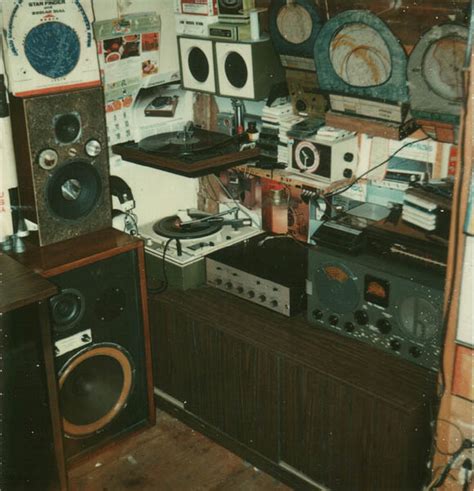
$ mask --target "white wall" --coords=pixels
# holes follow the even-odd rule
[[[197,206],[197,197],[198,183],[197,179],[186,178],[168,173],[123,161],[116,156],[111,159],[111,174],[117,175],[123,178],[131,188],[137,205],[135,211],[138,217],[139,225],[176,212],[179,209]],[[117,18],[120,12],[122,15],[143,12],[158,11],[161,16],[161,24],[160,69],[164,72],[179,70],[175,26],[173,8],[174,0],[94,0],[93,4],[96,21]],[[185,119],[192,117],[192,105],[187,99],[185,106],[189,113],[180,115]]]
[[[474,347],[474,309],[473,305],[474,301],[474,237],[467,237],[463,269],[463,276],[461,290],[459,311],[458,330],[457,337],[460,342]]]

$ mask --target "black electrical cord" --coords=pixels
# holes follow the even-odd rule
[[[428,488],[429,490],[436,489],[443,485],[451,470],[455,462],[460,455],[467,449],[473,448],[473,443],[470,439],[465,439],[461,444],[458,450],[453,453],[440,475]]]
[[[382,162],[369,169],[357,177],[349,184],[345,187],[341,189],[325,195],[328,198],[332,198],[332,197],[343,193],[350,189],[359,181],[373,171],[389,162],[389,161],[405,148],[420,142],[430,139],[428,136],[423,138],[412,141],[405,144],[398,149],[386,159]]]
[[[166,254],[170,244],[174,240],[179,241],[175,238],[170,238],[166,243],[164,247],[162,258],[162,269],[163,281],[161,282],[161,286],[154,288],[147,288],[148,294],[155,295],[163,293],[167,290],[169,284],[166,269]]]

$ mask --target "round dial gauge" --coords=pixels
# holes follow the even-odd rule
[[[399,316],[402,328],[410,338],[421,341],[425,341],[430,339],[439,331],[440,315],[437,307],[424,298],[413,296],[404,299],[401,303],[399,309]]]
[[[463,74],[462,70],[467,46],[466,40],[456,36],[447,36],[431,44],[424,56],[422,67],[422,73],[426,82],[433,91],[438,95],[443,98],[454,101],[461,101],[463,88]]]
[[[320,162],[320,154],[318,149],[314,143],[305,141],[302,141],[297,144],[295,151],[295,160],[297,165],[299,169],[305,172],[314,172],[318,169]]]
[[[297,4],[290,4],[282,7],[278,12],[276,20],[278,29],[282,37],[288,42],[296,45],[303,43],[309,39],[312,33],[313,23],[310,13],[303,7]]]
[[[331,63],[336,74],[346,83],[355,87],[371,87],[381,85],[389,79],[391,74],[391,58],[389,49],[384,39],[374,28],[362,23],[347,24],[334,34],[329,49]]]
[[[322,306],[332,312],[341,314],[354,311],[359,303],[360,295],[354,276],[350,270],[343,265],[338,263],[327,263],[320,266],[316,271],[314,277],[313,285],[315,285],[316,293],[320,301]]]
[[[38,163],[40,167],[46,170],[49,170],[53,168],[58,164],[59,158],[58,153],[53,149],[48,148],[40,152],[38,159]]]

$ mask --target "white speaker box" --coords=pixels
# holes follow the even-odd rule
[[[191,37],[178,37],[179,54],[183,89],[194,90],[204,92],[213,93],[217,93],[217,88],[215,72],[213,43],[211,40]]]
[[[219,92],[220,96],[234,97],[242,99],[259,100],[266,98],[273,84],[281,82],[285,77],[278,57],[269,39],[256,42],[216,42],[215,47]]]

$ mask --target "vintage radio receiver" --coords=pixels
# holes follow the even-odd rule
[[[207,37],[209,28],[209,25],[213,24],[217,21],[217,16],[190,15],[182,14],[175,14],[176,28],[176,32],[178,35],[197,36]]]
[[[344,179],[348,179],[355,176],[358,162],[358,150],[357,137],[350,134],[336,139],[329,139],[323,136],[324,132],[324,127],[316,135],[302,140],[295,139],[293,144],[292,169],[323,183],[328,183]]]
[[[331,109],[351,114],[372,117],[399,123],[405,120],[407,113],[408,92],[406,80],[406,55],[404,49],[385,23],[378,17],[368,11],[358,10],[349,10],[341,13],[332,18],[322,27],[314,47],[314,56],[320,88],[330,94]]]
[[[453,24],[445,24],[434,27],[422,36],[411,53],[408,64],[408,76],[410,95],[410,102],[412,113],[427,134],[438,140],[452,143],[456,141],[457,137],[456,133],[463,99],[463,68],[465,61],[468,36],[468,29],[464,26]]]
[[[94,39],[92,26],[93,14],[90,0],[64,0],[60,2],[34,2],[35,6],[30,2],[17,1],[4,2],[3,12],[4,28],[6,41],[5,50],[5,58],[10,92],[21,97],[100,85],[100,76],[97,55],[97,49]]]
[[[207,283],[212,286],[275,311],[288,317],[302,311],[306,304],[304,289],[305,270],[307,266],[307,249],[290,237],[261,234],[243,242],[210,254],[206,258]]]
[[[250,23],[229,23],[217,22],[209,25],[208,30],[208,37],[215,39],[221,39],[233,41],[246,40],[251,40]]]
[[[280,57],[283,67],[314,71],[315,69],[313,49],[318,35],[322,26],[322,20],[318,11],[314,0],[295,0],[291,3],[286,0],[272,0],[269,12],[269,26],[271,38]]]
[[[316,117],[323,118],[327,109],[327,101],[325,96],[321,94],[317,86],[316,73],[299,70],[289,70],[286,70],[286,76],[289,92],[294,113],[306,117]]]
[[[217,5],[216,0],[175,0],[175,13],[178,14],[194,15],[207,16],[217,16]]]
[[[308,321],[315,325],[364,342],[428,368],[437,370],[439,366],[443,332],[443,319],[442,312],[444,279],[441,274],[374,256],[364,255],[352,257],[319,247],[309,250],[308,287]]]

